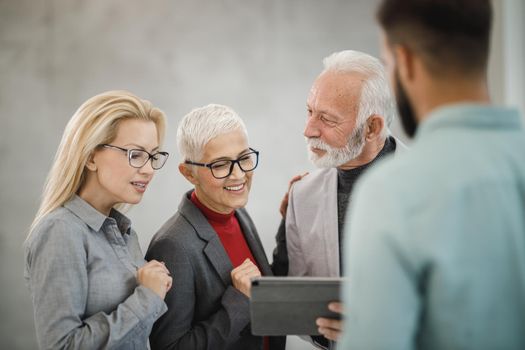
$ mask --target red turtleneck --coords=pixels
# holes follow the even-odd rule
[[[218,213],[208,208],[200,202],[196,195],[195,191],[193,191],[190,199],[201,211],[217,234],[234,268],[238,267],[240,265],[248,258],[261,270],[261,269],[258,263],[254,258],[242,232],[240,225],[233,211],[229,214],[224,214]],[[269,350],[269,337],[263,337],[263,350]]]
[[[194,190],[191,195],[191,200],[201,211],[218,235],[220,240],[228,255],[234,268],[238,267],[240,265],[248,258],[260,269],[258,263],[254,258],[242,232],[240,225],[233,211],[229,214],[224,214],[218,213],[208,208],[198,200]]]

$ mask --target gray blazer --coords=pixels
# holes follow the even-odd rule
[[[184,195],[177,211],[153,237],[146,255],[147,260],[154,259],[164,261],[173,278],[173,286],[166,296],[165,300],[169,311],[154,324],[150,339],[151,349],[237,349],[241,350],[262,349],[262,337],[252,336],[249,324],[250,319],[249,300],[246,296],[232,286],[230,273],[233,268],[229,258],[216,233],[202,213],[189,199],[190,191]],[[235,213],[250,249],[260,268],[263,275],[272,275],[263,247],[253,223],[245,209],[238,209]]]

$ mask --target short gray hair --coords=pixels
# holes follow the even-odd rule
[[[247,131],[244,123],[235,111],[229,107],[222,105],[214,104],[210,104],[206,106],[194,109],[184,116],[179,124],[177,132],[177,145],[183,161],[186,160],[199,161],[202,157],[204,152],[204,148],[208,142],[217,136],[237,130],[241,130],[247,137]]]
[[[375,114],[381,116],[385,121],[385,127],[382,133],[385,137],[390,133],[389,128],[397,112],[394,99],[389,85],[384,67],[378,59],[362,52],[351,50],[336,52],[323,59],[324,68],[323,73],[328,71],[339,72],[356,72],[366,75],[366,80],[362,86],[358,110],[357,126],[363,125],[370,116]]]

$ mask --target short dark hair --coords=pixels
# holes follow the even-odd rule
[[[492,19],[492,8],[490,0],[383,0],[377,12],[377,18],[386,35],[389,44],[403,44],[420,55],[424,65],[432,75],[441,75],[449,73],[474,74],[486,73],[490,44],[490,35]]]

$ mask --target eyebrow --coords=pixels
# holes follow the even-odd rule
[[[330,111],[323,109],[319,110],[316,111],[319,113],[324,114],[331,117],[335,118],[337,121],[341,121],[345,119],[346,118],[342,118],[333,113],[330,112]],[[306,106],[309,111],[312,111],[313,109],[307,102]]]
[[[157,146],[150,151],[147,150],[147,149],[140,145],[132,143],[124,145],[124,147],[128,147],[131,146],[136,148],[137,149],[143,150],[149,152],[155,152],[159,150],[159,146]]]
[[[223,156],[212,160],[206,163],[211,163],[216,161],[227,160],[233,160],[232,158]],[[237,158],[248,152],[252,151],[251,150],[250,148],[246,148],[237,155]]]

